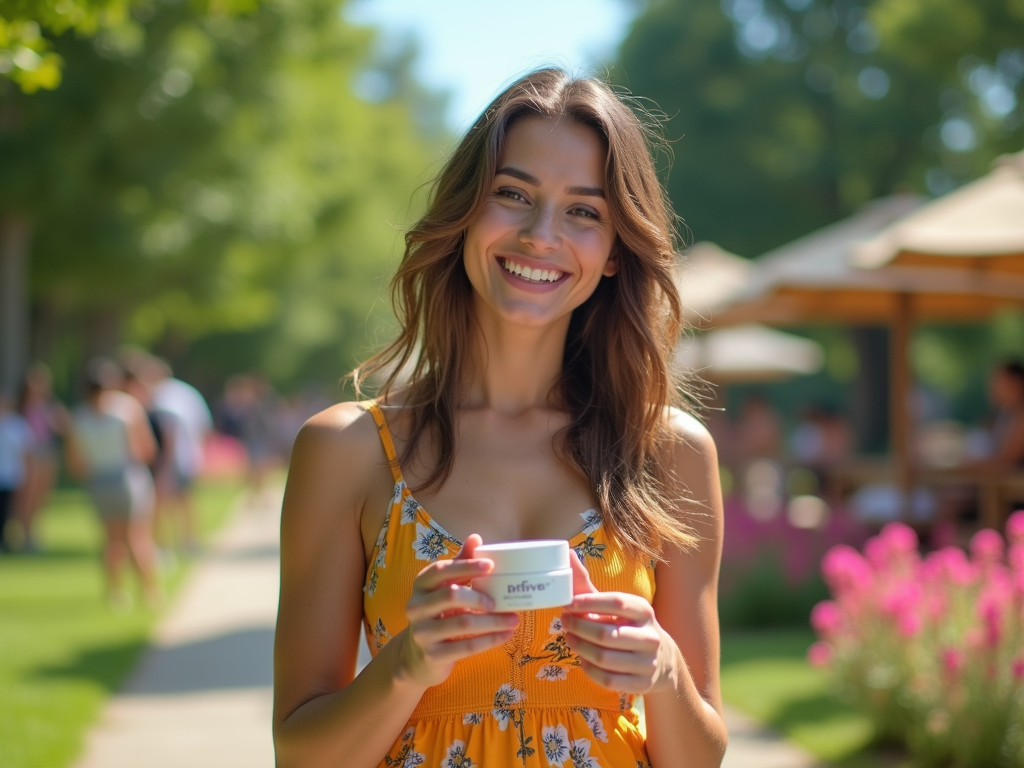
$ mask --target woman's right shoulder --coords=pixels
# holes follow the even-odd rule
[[[285,510],[299,508],[302,515],[317,514],[317,509],[332,518],[345,508],[358,513],[382,464],[382,452],[376,424],[370,411],[361,403],[347,402],[332,406],[310,417],[301,428],[294,442],[288,476]]]
[[[344,402],[329,407],[310,417],[299,430],[293,450],[293,463],[296,456],[301,460],[315,458],[339,466],[354,467],[379,461],[380,446],[377,425],[365,404],[356,402]]]

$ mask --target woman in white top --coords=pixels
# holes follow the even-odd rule
[[[87,394],[86,402],[73,411],[67,443],[68,465],[75,475],[84,480],[105,533],[104,560],[110,598],[117,605],[127,600],[122,578],[125,562],[130,558],[138,574],[147,600],[152,603],[159,601],[160,593],[156,575],[152,525],[154,498],[152,477],[146,466],[156,452],[155,439],[142,406],[134,398],[116,389],[121,377],[120,369],[109,359],[96,359],[89,363],[86,382]]]

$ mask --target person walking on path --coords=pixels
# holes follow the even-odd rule
[[[122,580],[126,562],[130,560],[138,575],[146,600],[151,604],[159,604],[161,596],[155,565],[155,548],[152,535],[154,493],[152,477],[147,466],[155,454],[155,440],[144,410],[137,400],[118,389],[121,383],[121,370],[110,359],[98,358],[89,363],[86,376],[86,401],[73,412],[66,442],[68,466],[75,475],[84,482],[104,531],[104,561],[109,600],[114,608],[124,608],[131,600]]]
[[[645,127],[622,99],[605,84],[548,68],[529,74],[501,93],[472,126],[438,176],[428,210],[406,236],[406,252],[393,285],[401,332],[395,342],[356,374],[356,386],[375,370],[390,375],[376,401],[340,404],[310,419],[296,440],[283,504],[280,607],[275,646],[275,741],[279,768],[327,766],[616,766],[709,768],[720,765],[727,741],[719,689],[717,586],[723,517],[714,444],[705,428],[685,410],[668,362],[682,327],[682,307],[675,284],[674,217],[656,175]],[[483,543],[532,539],[569,542],[574,598],[564,606],[507,614],[472,583],[495,566],[476,550]],[[356,675],[357,634],[362,621],[374,659]],[[632,702],[643,694],[646,733]],[[395,381],[406,362],[414,367],[407,385]]]
[[[0,554],[8,552],[9,548],[6,532],[7,523],[18,499],[19,492],[23,492],[26,473],[26,464],[31,445],[31,434],[28,424],[14,409],[12,398],[4,392],[0,391]]]
[[[36,550],[35,522],[39,513],[45,506],[51,492],[57,481],[59,469],[59,438],[66,432],[68,415],[63,405],[53,397],[51,376],[47,367],[40,363],[35,363],[26,374],[20,398],[19,410],[30,428],[31,444],[27,457],[25,482],[17,506],[17,516],[23,527],[23,549],[28,552]]]
[[[168,508],[176,519],[180,546],[188,554],[194,554],[198,548],[198,540],[193,486],[203,466],[204,444],[212,428],[212,414],[202,394],[193,386],[172,376],[171,368],[166,362],[157,358],[150,358],[149,366],[153,406],[157,411],[170,415],[174,421],[173,454],[176,471],[173,485],[170,489],[166,500]]]

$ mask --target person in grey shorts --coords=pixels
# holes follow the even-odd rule
[[[123,573],[126,562],[130,560],[138,574],[146,598],[151,604],[160,601],[160,591],[156,573],[152,526],[154,495],[152,476],[147,466],[156,451],[155,439],[144,410],[136,399],[117,389],[121,378],[121,371],[111,360],[100,358],[89,362],[86,379],[86,401],[73,411],[67,443],[69,468],[84,482],[105,532],[104,561],[111,605],[122,606],[130,600],[123,583]]]

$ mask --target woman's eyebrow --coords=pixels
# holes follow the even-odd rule
[[[522,170],[509,166],[505,166],[496,170],[496,175],[507,175],[521,180],[534,186],[541,186],[541,182],[538,178]],[[605,198],[605,193],[603,189],[596,187],[573,186],[565,188],[566,193],[572,195],[591,196]]]

